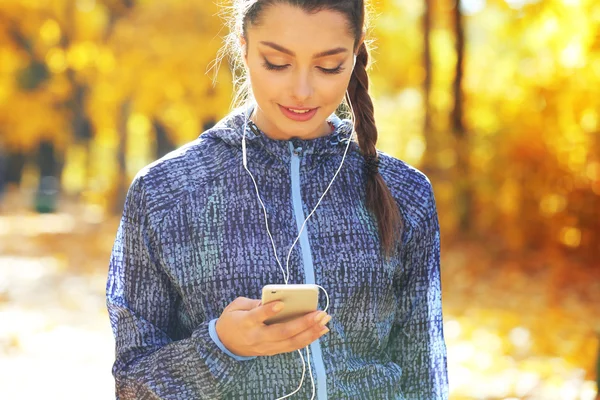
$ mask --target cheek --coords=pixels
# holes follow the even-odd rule
[[[260,71],[256,69],[251,69],[248,74],[250,78],[250,82],[253,92],[256,97],[262,97],[268,89],[269,85],[265,84],[266,80],[266,76]]]
[[[316,92],[320,94],[320,97],[327,100],[327,101],[339,103],[344,96],[348,86],[350,75],[348,74],[339,74],[341,75],[330,77],[332,76],[323,76],[316,81]]]
[[[281,94],[285,92],[286,85],[289,78],[286,79],[284,74],[275,74],[270,71],[268,71],[261,67],[257,67],[250,71],[249,74],[253,93],[257,99],[273,99],[281,96]]]

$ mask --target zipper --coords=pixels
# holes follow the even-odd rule
[[[293,205],[298,231],[299,232],[305,219],[301,198],[300,183],[300,161],[302,154],[302,148],[294,146],[291,140],[289,144],[291,155],[291,180]],[[316,391],[318,400],[327,400],[326,377],[326,373],[322,355],[320,339],[310,344],[311,356],[315,366],[316,378]],[[315,275],[313,261],[308,236],[307,226],[305,225],[299,240],[301,249],[305,276],[305,283],[310,284],[315,284]]]

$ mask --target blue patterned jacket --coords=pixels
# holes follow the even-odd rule
[[[241,144],[244,111],[238,108],[192,142],[143,169],[131,184],[111,257],[107,285],[107,305],[116,343],[116,360],[113,366],[117,399],[276,399],[298,388],[303,365],[297,352],[261,357],[239,357],[225,349],[213,327],[224,308],[238,296],[259,299],[263,285],[284,282],[265,228],[264,215],[248,173],[243,169]],[[380,172],[396,200],[404,221],[404,233],[393,258],[382,259],[376,219],[365,207],[363,160],[356,142],[352,141],[341,171],[304,230],[290,257],[290,283],[316,283],[324,287],[330,296],[330,332],[311,344],[311,362],[318,399],[445,399],[448,395],[446,349],[443,334],[439,256],[439,226],[432,187],[425,174],[380,151]],[[335,130],[328,136],[310,140],[275,140],[247,129],[248,166],[255,177],[268,214],[270,228],[282,265],[305,217],[312,210],[340,164],[352,123],[332,115],[329,119]],[[302,389],[290,398],[311,399],[312,389],[307,372]],[[320,309],[325,307],[324,295],[320,296]]]

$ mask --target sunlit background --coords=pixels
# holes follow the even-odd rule
[[[462,0],[457,8],[454,0],[381,0],[374,2],[372,87],[380,136],[377,147],[424,170],[434,185],[442,231],[443,301],[452,399],[493,399],[596,400],[600,309],[600,3],[596,0]],[[228,113],[232,93],[231,76],[225,61],[216,78],[207,72],[222,43],[225,31],[212,0],[2,0],[0,7],[0,399],[114,399],[114,385],[110,372],[114,352],[104,295],[108,260],[128,184],[141,167],[194,138]]]

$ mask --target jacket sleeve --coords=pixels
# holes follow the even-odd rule
[[[402,368],[401,386],[406,400],[435,400],[448,398],[448,387],[446,349],[443,333],[440,270],[440,238],[439,225],[435,201],[429,181],[425,193],[425,211],[415,231],[402,250],[403,264],[396,283],[396,291],[399,301],[394,325],[392,329],[390,340],[392,360]]]
[[[164,270],[160,261],[157,234],[149,222],[146,198],[141,177],[137,177],[131,185],[125,203],[125,207],[111,256],[106,290],[108,311],[116,343],[116,358],[112,371],[115,379],[117,399],[125,400],[144,399],[215,399],[224,397],[236,382],[246,376],[253,363],[252,358],[236,357],[222,350],[211,336],[210,321],[204,321],[192,332],[191,336],[178,340],[172,339],[179,336],[176,329],[177,311],[181,299]]]

